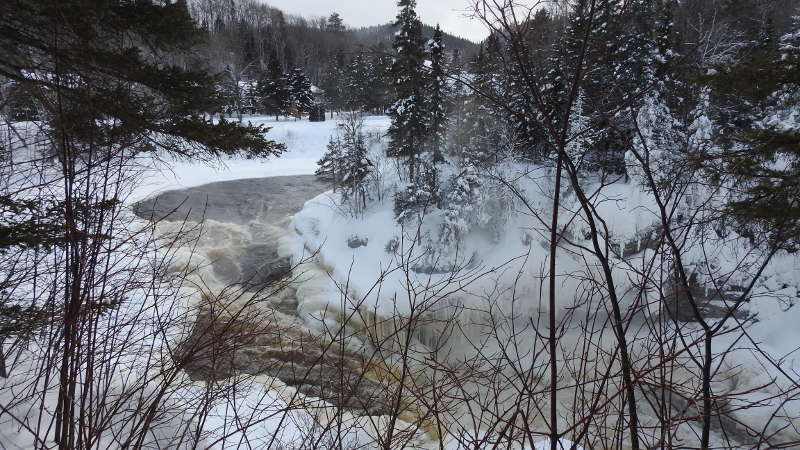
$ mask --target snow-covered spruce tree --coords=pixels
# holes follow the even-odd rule
[[[635,152],[631,151],[626,152],[626,172],[633,182],[647,186],[649,181],[646,176],[652,177],[653,182],[660,187],[667,187],[678,182],[677,178],[683,178],[682,174],[689,175],[689,171],[683,170],[688,152],[688,131],[684,124],[675,116],[658,91],[646,96],[636,115],[635,133],[631,144]],[[650,171],[645,175],[644,170]]]
[[[309,111],[314,104],[314,97],[311,90],[312,84],[301,68],[295,68],[288,76],[288,87],[291,104],[299,109],[301,113],[304,112]]]
[[[332,183],[334,193],[340,184],[342,176],[342,165],[343,161],[342,154],[343,145],[338,135],[332,135],[327,146],[327,151],[317,163],[318,167],[314,174],[319,178],[324,181]]]
[[[479,167],[493,163],[498,162],[497,144],[500,140],[498,123],[506,120],[495,106],[496,102],[506,96],[500,77],[500,45],[497,37],[490,37],[487,41],[485,48],[480,49],[476,57],[471,63],[472,91],[465,106],[466,119],[463,125],[466,136],[459,151],[464,165]]]
[[[417,179],[419,161],[426,139],[425,134],[427,123],[425,92],[426,79],[424,67],[425,57],[424,39],[422,33],[422,24],[415,11],[416,0],[399,0],[398,5],[400,10],[395,23],[398,29],[393,46],[395,53],[394,61],[391,70],[392,84],[395,100],[389,111],[392,122],[388,132],[390,139],[389,147],[387,152],[388,156],[405,159],[408,172],[408,180],[413,183]]]
[[[800,16],[794,20],[793,29],[780,38],[776,52],[758,46],[747,48],[739,60],[732,64],[718,66],[715,73],[709,78],[717,96],[722,98],[723,106],[737,101],[750,106],[749,111],[724,124],[728,130],[722,143],[726,151],[718,155],[712,155],[710,169],[720,177],[732,177],[737,180],[739,194],[731,199],[728,210],[739,222],[743,233],[750,235],[759,234],[769,236],[774,246],[797,250],[800,246],[800,149],[800,58]]]
[[[398,223],[404,224],[413,223],[414,220],[421,221],[428,212],[440,204],[440,190],[436,183],[436,174],[430,166],[422,166],[414,181],[408,184],[405,189],[395,194],[394,203],[394,213]]]
[[[322,76],[321,87],[325,93],[325,99],[327,107],[332,114],[335,111],[340,111],[345,107],[346,97],[346,89],[344,89],[345,81],[345,56],[344,52],[340,50],[331,57],[327,65],[327,68]]]
[[[526,94],[527,84],[524,80],[524,71],[517,70],[517,63],[512,61],[508,71],[504,75],[506,88],[503,95],[514,114],[509,114],[506,120],[517,138],[516,153],[522,156],[541,162],[548,152],[543,124],[557,115],[557,111],[552,111],[547,115],[541,113]],[[551,95],[558,90],[561,80],[559,76],[560,72],[556,69],[558,65],[553,63],[556,58],[550,58],[540,65],[540,69],[552,76],[552,81],[542,86],[542,95]]]
[[[451,249],[462,243],[463,238],[481,221],[480,214],[480,207],[483,202],[480,179],[474,167],[466,166],[459,174],[455,174],[448,180],[443,195],[443,205],[444,215],[440,232],[441,240],[444,245]]]
[[[370,197],[367,188],[368,178],[375,166],[369,157],[367,144],[363,132],[363,120],[360,112],[349,112],[339,124],[337,133],[330,138],[325,155],[318,162],[318,168],[315,174],[322,180],[332,182],[334,191],[340,186],[343,204],[347,204],[351,213],[355,216],[362,214]]]
[[[277,121],[280,115],[285,115],[291,105],[291,98],[287,79],[283,73],[276,53],[274,51],[268,66],[267,72],[261,75],[257,82],[256,89],[256,94],[259,100],[261,108],[268,114],[275,115]]]
[[[592,164],[591,155],[589,151],[594,143],[596,131],[591,125],[590,118],[586,113],[588,109],[583,91],[582,89],[576,97],[569,120],[569,125],[568,130],[569,140],[565,146],[565,150],[567,154],[574,162],[577,171],[583,175],[586,171],[586,166]]]
[[[345,104],[348,109],[352,111],[362,111],[369,107],[370,99],[372,67],[370,59],[362,52],[358,52],[345,69],[343,82],[344,86]]]
[[[435,165],[444,162],[443,147],[447,145],[445,133],[448,123],[447,113],[450,97],[449,92],[449,85],[445,67],[445,49],[442,39],[442,31],[437,24],[434,35],[428,43],[428,51],[430,58],[430,67],[426,89],[427,99],[427,109],[428,120],[427,127],[428,143],[432,157],[433,170],[436,170]]]
[[[457,49],[454,49],[451,57],[446,66],[446,71],[450,84],[450,100],[448,103],[449,108],[446,112],[449,124],[447,131],[447,136],[448,140],[452,137],[458,134],[457,131],[464,119],[464,111],[465,103],[470,92],[468,87],[465,82],[467,81],[464,71],[464,64],[461,56]],[[445,153],[449,154],[451,150],[449,141],[444,149]]]
[[[401,223],[411,217],[417,217],[438,202],[437,174],[433,167],[431,155],[426,152],[430,137],[428,133],[431,116],[425,90],[429,79],[425,66],[425,43],[422,33],[422,24],[415,12],[416,0],[400,0],[397,5],[401,8],[396,24],[399,28],[394,41],[395,57],[391,72],[396,101],[391,105],[389,113],[392,122],[388,132],[390,139],[387,155],[405,160],[408,173],[408,186],[395,195],[395,215]]]
[[[352,111],[370,111],[377,114],[381,114],[385,111],[389,93],[389,79],[387,75],[392,65],[392,59],[382,42],[367,50],[361,49],[343,69],[342,83],[343,89],[343,99],[346,107]]]
[[[340,167],[341,173],[342,199],[350,203],[352,214],[357,215],[363,214],[366,208],[369,197],[367,186],[367,180],[374,165],[368,156],[368,150],[362,130],[363,126],[363,121],[360,113],[350,113],[342,123],[342,151]]]
[[[392,58],[384,44],[381,42],[377,45],[370,48],[371,57],[370,62],[369,84],[367,109],[376,114],[385,114],[391,97],[391,83],[390,72],[393,62]]]

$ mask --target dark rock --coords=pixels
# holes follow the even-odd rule
[[[391,402],[383,385],[365,376],[369,372],[363,355],[346,350],[337,345],[326,346],[309,335],[299,336],[267,330],[258,330],[258,326],[242,321],[217,319],[207,311],[199,316],[189,337],[178,349],[175,358],[193,380],[221,380],[240,374],[273,376],[302,393],[322,400],[360,415],[389,415]]]
[[[638,254],[646,249],[657,250],[661,244],[662,239],[663,229],[661,226],[653,226],[638,234],[632,239],[624,243],[622,250],[622,257],[625,258]]]
[[[353,249],[358,248],[363,246],[367,246],[368,242],[368,238],[365,237],[355,236],[356,235],[349,237],[347,241],[348,246]]]
[[[240,279],[236,281],[244,286],[247,290],[257,290],[269,284],[287,277],[291,272],[292,268],[290,258],[279,256],[277,249],[272,245],[258,244],[245,247],[239,257],[239,263],[242,268],[242,273]]]
[[[666,289],[665,304],[668,314],[672,319],[682,322],[694,322],[699,321],[692,305],[693,300],[702,319],[721,319],[729,315],[740,320],[745,320],[751,318],[750,314],[741,307],[741,294],[729,289],[718,290],[714,287],[706,288],[698,283],[697,278],[694,274],[689,277],[689,290],[673,278],[669,280]]]

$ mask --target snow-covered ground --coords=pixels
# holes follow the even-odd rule
[[[245,116],[243,121],[270,128],[267,138],[286,144],[288,150],[280,156],[265,159],[251,160],[240,158],[225,158],[215,165],[211,165],[193,161],[172,161],[158,171],[149,174],[128,200],[134,202],[166,190],[185,188],[220,181],[290,175],[313,174],[317,166],[317,162],[325,152],[328,139],[337,127],[338,120],[329,118],[324,122],[313,122],[283,118],[277,122],[273,118],[262,116]],[[369,116],[364,119],[366,132],[384,133],[390,123],[387,116]]]
[[[505,177],[512,180],[526,198],[527,206],[515,201],[515,210],[496,237],[479,231],[466,236],[456,254],[440,241],[441,216],[427,215],[420,229],[398,225],[393,212],[393,195],[404,183],[388,172],[381,177],[387,188],[378,201],[376,195],[363,215],[353,214],[340,194],[326,193],[308,202],[293,222],[292,251],[296,258],[316,250],[322,271],[309,281],[308,295],[301,296],[299,310],[308,320],[350,308],[368,309],[383,317],[405,316],[422,307],[434,311],[456,307],[462,309],[462,324],[475,320],[475,312],[498,308],[504,316],[535,320],[548,310],[541,294],[546,291],[545,269],[549,256],[547,226],[525,209],[529,206],[548,219],[551,201],[552,173],[547,169],[514,162],[503,168]],[[800,329],[791,324],[800,321],[800,307],[792,307],[800,292],[800,257],[780,251],[759,278],[746,308],[759,319],[746,325],[746,333],[731,333],[714,338],[714,350],[718,355],[731,349],[720,368],[722,382],[715,382],[715,392],[731,394],[732,403],[742,408],[733,415],[742,423],[758,431],[769,423],[770,431],[798,426],[797,419],[769,419],[770,415],[800,418],[800,404],[777,393],[794,391],[800,363]],[[608,244],[622,250],[626,243],[641,243],[642,235],[660,222],[653,197],[635,181],[620,181],[601,187],[588,179],[586,192],[596,192],[597,211],[609,228]],[[748,247],[747,240],[733,236],[710,243],[692,235],[686,237],[686,261],[707,261],[717,277],[729,276],[732,285],[745,283],[763,254]],[[586,253],[574,249],[558,254],[558,317],[572,313],[585,276],[602,279],[599,266],[587,262]],[[619,293],[636,292],[641,268],[648,266],[647,252],[624,258],[613,258],[613,272]],[[588,227],[580,217],[575,197],[567,191],[562,204],[561,223],[570,223],[566,230],[572,240],[590,246],[584,237]],[[463,346],[446,346],[450,359],[475,358],[476,342],[467,340]],[[478,346],[485,355],[499,350],[508,340],[488,338]],[[408,270],[417,258],[421,262],[433,259],[443,271]],[[686,392],[696,388],[697,374],[684,373]],[[682,324],[686,336],[700,336],[700,325]],[[462,267],[469,276],[453,279],[447,268]],[[428,294],[446,284],[459,287],[445,290],[447,298]],[[602,339],[602,346],[612,351],[616,341],[610,335]],[[657,423],[642,404],[642,423]],[[695,430],[683,429],[681,437],[693,441]],[[642,330],[632,327],[632,341],[642,339]],[[691,193],[687,201],[702,202],[701,193]],[[623,306],[630,306],[637,299],[633,296],[623,297]],[[646,360],[648,351],[644,347],[633,350]],[[343,303],[341,289],[346,288],[350,296]],[[562,340],[581,339],[568,333]],[[433,249],[433,258],[424,256]]]

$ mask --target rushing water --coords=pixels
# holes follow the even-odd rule
[[[323,322],[313,323],[297,310],[298,300],[328,293],[314,286],[327,279],[324,266],[312,263],[301,270],[310,275],[282,287],[278,295],[266,288],[266,313],[241,320],[216,316],[201,306],[187,339],[188,345],[213,346],[221,330],[245,330],[244,337],[224,338],[231,343],[211,352],[226,355],[223,362],[200,355],[184,368],[195,379],[226,378],[238,373],[273,376],[307,396],[317,398],[357,416],[387,417],[400,406],[400,420],[422,430],[420,445],[436,448],[443,428],[454,435],[492,426],[488,423],[522,407],[530,414],[524,420],[536,430],[546,427],[537,411],[539,400],[527,395],[530,404],[517,405],[521,387],[509,381],[531,369],[529,353],[505,354],[514,336],[525,334],[526,324],[492,316],[492,328],[487,328],[487,314],[447,302],[414,323],[412,335],[406,340],[405,318],[381,318],[359,309],[349,320],[332,313]],[[252,299],[261,289],[291,277],[292,263],[286,244],[292,215],[300,211],[305,203],[328,189],[312,176],[290,176],[220,182],[186,189],[166,192],[136,205],[138,216],[159,222],[158,232],[202,228],[195,240],[189,240],[188,253],[208,264],[196,273],[194,283],[201,287],[197,302],[223,303],[230,286],[235,286],[234,295]],[[442,415],[433,421],[429,416],[430,394],[394,395],[411,389],[428,394],[433,385],[448,396],[435,405]],[[536,385],[536,375],[530,371],[528,383]],[[408,370],[408,379],[401,381],[400,373]],[[494,413],[474,413],[492,408]]]
[[[287,250],[280,247],[287,237],[292,215],[301,210],[305,202],[326,191],[328,187],[312,176],[286,176],[220,182],[179,190],[165,192],[136,205],[136,212],[140,217],[158,222],[161,233],[198,227],[203,229],[189,246],[192,257],[206,261],[209,267],[198,273],[196,282],[204,290],[197,298],[213,298],[232,286],[237,286],[239,292],[256,292],[273,282],[291,277],[292,262]],[[303,320],[297,314],[297,298],[315,290],[311,285],[326,277],[325,269],[312,265],[301,270],[317,275],[298,283],[289,283],[271,304],[276,309],[256,320],[257,342],[243,344],[230,350],[229,362],[221,369],[217,363],[212,371],[207,361],[200,359],[186,368],[194,378],[227,377],[238,371],[255,375],[265,374],[274,376],[303,393],[360,414],[373,415],[387,414],[393,403],[390,392],[397,387],[396,379],[391,373],[397,349],[392,344],[365,359],[362,344],[377,341],[403,341],[394,320],[380,319],[363,310],[355,318],[344,320],[338,316],[331,318],[344,330],[341,347],[321,351],[319,326]],[[431,320],[415,328],[413,340],[431,347],[452,334],[441,327],[441,321]],[[201,308],[189,340],[203,339],[203,335],[214,334],[218,320]],[[400,416],[411,422],[415,421],[412,412]],[[415,376],[427,378],[424,373],[417,372]],[[428,429],[429,437],[437,433]]]
[[[226,349],[231,354],[228,363],[222,368],[215,362],[212,374],[202,356],[186,368],[194,378],[227,377],[236,372],[275,376],[304,393],[360,414],[375,415],[385,414],[389,400],[376,401],[375,397],[385,390],[373,376],[363,374],[383,365],[383,361],[372,361],[367,368],[358,349],[335,346],[327,348],[316,324],[304,322],[297,314],[297,297],[309,289],[308,282],[281,282],[292,277],[292,270],[314,273],[324,279],[324,270],[312,266],[296,270],[287,249],[281,247],[286,241],[292,215],[302,209],[305,202],[326,191],[328,187],[311,175],[225,181],[179,190],[165,192],[136,205],[136,212],[140,217],[158,222],[158,233],[165,235],[176,230],[200,230],[187,246],[192,258],[206,261],[210,267],[196,272],[194,283],[202,287],[196,299],[199,303],[213,297],[221,304],[226,291],[250,300],[248,294],[266,296],[265,302],[258,302],[261,309],[266,302],[268,311],[240,324],[258,336],[251,342],[241,342],[234,348]],[[189,340],[200,340],[222,328],[233,328],[203,308],[199,308]],[[275,284],[281,286],[276,295]]]
[[[284,255],[279,254],[279,241],[285,234],[292,215],[302,209],[305,202],[327,190],[326,186],[311,175],[299,175],[218,182],[180,190],[168,191],[136,205],[136,213],[142,218],[175,223],[203,223],[205,249],[213,266],[214,284],[227,285],[238,283],[255,290],[287,269],[289,263]]]

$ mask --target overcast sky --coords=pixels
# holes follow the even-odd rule
[[[334,11],[338,12],[349,27],[357,27],[383,24],[393,21],[397,14],[397,0],[261,0],[266,3],[280,9],[289,14],[310,17],[327,16]],[[469,7],[471,0],[417,0],[417,12],[423,22],[432,26],[439,23],[444,31],[478,42],[485,38],[488,34],[482,24],[466,17],[464,11]]]

